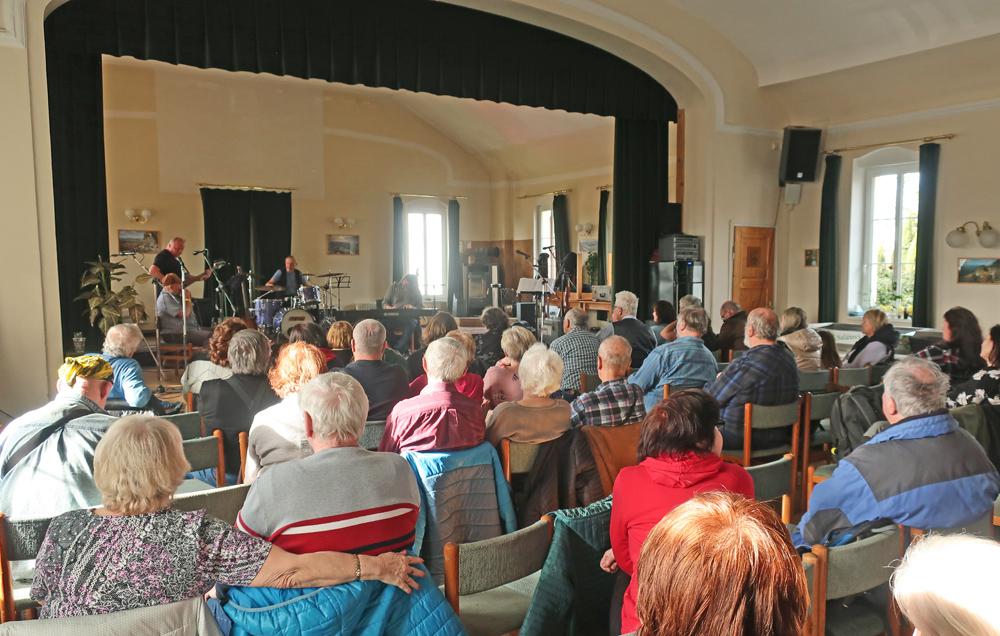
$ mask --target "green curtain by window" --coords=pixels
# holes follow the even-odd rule
[[[819,248],[819,309],[817,318],[819,322],[834,322],[838,320],[838,232],[837,211],[842,159],[841,155],[831,154],[826,156],[824,177],[821,202]]]
[[[558,259],[557,270],[559,269],[559,264],[563,262],[571,251],[569,226],[568,215],[568,204],[566,194],[557,194],[553,196],[552,212],[556,258]]]
[[[448,242],[447,297],[449,310],[455,315],[465,315],[463,274],[461,250],[459,235],[460,221],[460,205],[456,199],[449,200],[447,222]]]
[[[607,266],[606,268],[608,249],[607,238],[608,205],[610,192],[606,189],[600,191],[600,196],[598,220],[598,260],[597,267],[596,284],[605,285],[607,280]]]
[[[916,240],[916,255],[912,323],[913,327],[931,327],[934,321],[933,310],[933,253],[934,225],[936,210],[936,198],[940,151],[940,145],[936,143],[924,143],[919,148],[919,187],[918,224]]]
[[[393,282],[399,281],[406,273],[406,264],[405,260],[406,246],[406,227],[403,202],[400,196],[393,196],[393,245],[392,278]]]

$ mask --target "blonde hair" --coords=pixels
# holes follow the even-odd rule
[[[447,333],[446,336],[455,339],[465,346],[467,353],[468,359],[470,363],[476,358],[476,344],[473,337],[459,329],[455,329]]]
[[[279,397],[283,398],[298,391],[301,387],[320,374],[327,370],[325,359],[322,353],[317,347],[300,341],[286,345],[280,350],[275,364],[269,372],[268,377],[271,386]]]
[[[102,496],[103,505],[110,511],[130,515],[146,514],[160,509],[180,485],[191,468],[183,452],[181,435],[177,427],[163,419],[146,415],[132,415],[117,420],[108,430],[97,446],[94,457],[94,481]]]
[[[779,319],[779,329],[782,335],[796,331],[808,327],[808,321],[806,313],[802,308],[796,307],[788,307],[781,315]]]
[[[866,311],[863,315],[863,321],[866,320],[871,324],[873,331],[877,331],[890,322],[885,312],[877,308],[873,308]]]
[[[350,349],[353,336],[353,327],[348,321],[335,321],[329,328],[326,335],[326,339],[327,343],[331,349]]]
[[[536,342],[534,335],[526,328],[519,326],[514,326],[505,330],[501,336],[500,346],[506,357],[515,361],[520,361],[525,352]]]
[[[928,636],[1000,636],[1000,608],[995,599],[994,575],[1000,565],[1000,545],[990,540],[964,535],[933,535],[913,544],[894,573],[892,583],[894,596],[901,610],[920,632]]]
[[[547,397],[560,388],[564,365],[563,361],[558,354],[550,350],[543,343],[538,343],[531,346],[522,358],[518,372],[523,392],[526,396]]]

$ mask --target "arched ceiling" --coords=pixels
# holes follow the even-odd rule
[[[666,0],[671,4],[705,22],[733,44],[755,67],[760,85],[776,84],[938,48],[1000,33],[1000,3],[996,0]],[[599,0],[610,7],[616,4],[608,0]]]

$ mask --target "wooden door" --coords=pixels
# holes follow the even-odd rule
[[[761,307],[773,308],[774,256],[774,228],[760,227],[736,227],[734,241],[733,276],[732,298],[746,311]]]

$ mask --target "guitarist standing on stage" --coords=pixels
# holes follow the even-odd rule
[[[180,280],[182,269],[180,258],[185,246],[185,240],[180,237],[174,237],[163,250],[157,254],[148,273],[162,285],[164,276],[168,274],[175,274]],[[184,279],[186,287],[196,282],[206,280],[212,273],[212,269],[206,268],[201,274],[195,275],[189,272]]]

